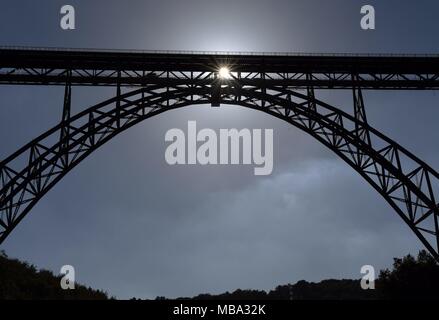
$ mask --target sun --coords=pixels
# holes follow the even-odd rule
[[[220,78],[223,79],[229,79],[231,77],[229,68],[224,66],[220,68],[218,73]]]

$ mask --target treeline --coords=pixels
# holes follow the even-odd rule
[[[380,271],[379,276],[375,283],[375,290],[362,290],[360,280],[325,280],[318,283],[311,283],[303,280],[293,284],[279,286],[269,292],[258,290],[243,290],[239,289],[231,293],[227,292],[219,295],[203,294],[190,298],[178,298],[182,300],[390,300],[401,299],[412,300],[439,299],[439,266],[433,257],[425,251],[420,251],[416,258],[409,254],[403,258],[394,258],[393,269],[387,269]],[[167,299],[164,297],[156,297],[157,300]]]
[[[76,284],[74,290],[63,290],[60,286],[61,277],[54,275],[51,271],[43,270],[39,270],[33,265],[14,259],[9,258],[2,250],[0,253],[0,299],[29,300],[39,299],[52,300],[72,300],[76,299],[85,300],[103,300],[108,299],[107,293],[99,290],[95,290],[85,286]]]
[[[268,292],[261,290],[245,290],[239,289],[231,293],[227,292],[219,295],[203,294],[198,295],[192,298],[178,298],[178,300],[353,300],[369,300],[376,299],[376,296],[372,290],[362,290],[360,284],[360,280],[349,280],[325,280],[318,283],[312,283],[302,280],[295,284],[281,285]],[[165,297],[156,297],[157,300],[167,299]]]
[[[318,283],[311,283],[303,280],[294,284],[282,285],[268,292],[260,290],[243,290],[239,289],[231,293],[227,292],[219,295],[203,294],[190,298],[178,298],[184,300],[352,300],[403,299],[412,300],[439,299],[439,265],[432,256],[425,251],[420,251],[417,257],[409,255],[402,258],[394,258],[393,268],[380,271],[379,276],[375,283],[376,290],[361,290],[360,280],[325,280]],[[8,258],[4,252],[0,252],[0,299],[53,299],[60,300],[64,299],[99,300],[109,299],[107,293],[77,284],[75,286],[75,290],[62,290],[60,286],[61,277],[46,270],[39,270],[34,266],[16,259]],[[156,301],[166,299],[165,297],[157,297]]]

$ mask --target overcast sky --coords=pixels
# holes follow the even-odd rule
[[[270,289],[280,284],[293,283],[302,279],[313,281],[329,278],[359,278],[361,265],[370,264],[378,269],[390,266],[393,257],[417,252],[423,246],[386,202],[354,171],[322,145],[297,129],[265,114],[233,106],[216,108],[196,106],[166,113],[145,121],[120,135],[92,154],[50,191],[12,233],[2,247],[9,255],[57,272],[64,263],[74,265],[78,282],[103,289],[120,298],[143,298],[189,296],[204,292],[217,293],[238,288]],[[287,52],[438,53],[438,0],[403,1],[303,0],[244,0],[66,1],[2,0],[0,6],[0,45],[46,46],[55,47],[164,50],[275,51]],[[192,167],[167,165],[165,161],[165,132],[171,128],[185,129],[189,120],[196,120],[199,128],[274,128],[274,171],[270,177],[254,177],[252,166]],[[435,168],[439,168],[439,154],[437,122],[439,96],[434,92],[366,92],[365,96],[370,123],[399,142]],[[5,157],[60,120],[63,88],[0,86],[0,159]],[[112,96],[112,89],[73,88],[73,107],[76,112]],[[350,112],[352,100],[349,92],[320,91],[317,97]],[[77,31],[63,31],[59,28],[60,6],[71,3],[76,9]],[[377,15],[377,31],[360,30],[360,9],[363,4],[374,4]]]

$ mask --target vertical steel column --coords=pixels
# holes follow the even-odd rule
[[[120,114],[121,112],[120,107],[121,109],[121,103],[120,99],[121,93],[121,71],[118,71],[117,78],[117,82],[116,99],[116,124],[117,128],[120,128],[121,124]]]
[[[313,86],[307,86],[308,106],[309,110],[314,113],[315,112],[317,111],[317,107],[315,99],[315,91]],[[316,124],[316,122],[310,118],[308,121],[309,127],[310,129],[314,129]],[[311,74],[307,74],[306,77],[308,82],[310,82],[312,78],[312,76]]]
[[[69,143],[70,125],[71,107],[71,94],[72,92],[70,80],[71,76],[71,70],[68,73],[68,78],[65,85],[64,98],[61,125],[60,140],[61,144],[60,151],[62,155],[61,162],[64,167],[67,167],[69,163],[69,155],[68,151]]]
[[[370,133],[368,128],[368,124],[363,96],[360,84],[359,83],[359,76],[355,74],[352,75],[353,88],[354,116],[356,120],[355,123],[355,136],[360,140],[365,143],[369,146],[371,146],[371,140]],[[362,166],[365,156],[361,152],[357,152],[357,165]]]

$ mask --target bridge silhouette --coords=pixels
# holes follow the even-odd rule
[[[363,94],[363,90],[439,90],[439,55],[358,55],[314,54],[173,52],[39,48],[10,48],[0,48],[0,85],[39,85],[64,86],[63,116],[59,123],[0,162],[0,244],[43,196],[72,169],[95,150],[121,132],[144,120],[166,111],[197,104],[236,105],[264,112],[287,122],[309,134],[335,153],[363,177],[389,204],[420,240],[429,252],[439,261],[439,174],[426,163],[368,123]],[[70,107],[73,86],[115,86],[115,96],[73,115]],[[315,89],[352,90],[353,100],[352,112],[348,113],[317,99]],[[230,77],[220,77],[219,71],[223,66],[228,68]]]

